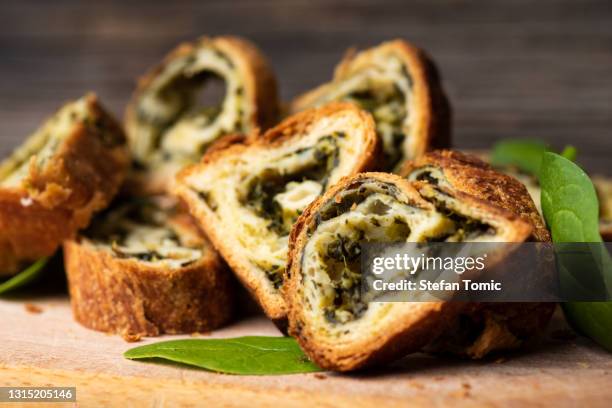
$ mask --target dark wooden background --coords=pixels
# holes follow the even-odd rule
[[[1,1],[0,9],[0,154],[6,154],[64,101],[77,97],[89,90],[97,92],[113,112],[121,114],[132,90],[136,78],[180,41],[192,39],[200,35],[233,34],[245,36],[257,43],[272,61],[280,82],[282,97],[288,99],[331,77],[332,69],[347,47],[374,45],[386,39],[403,37],[428,50],[437,61],[455,110],[455,143],[461,147],[486,147],[501,137],[536,137],[545,139],[558,146],[570,143],[579,146],[581,162],[588,170],[611,174],[612,132],[612,4],[611,0],[399,1],[281,0],[259,1],[42,1]]]

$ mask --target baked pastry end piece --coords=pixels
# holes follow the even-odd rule
[[[450,105],[443,89],[437,69],[431,58],[423,51],[403,40],[393,40],[359,52],[351,50],[336,68],[332,80],[297,98],[291,105],[291,111],[295,112],[334,101],[349,101],[355,103],[372,114],[376,123],[377,132],[382,142],[384,158],[381,170],[398,171],[404,162],[415,158],[431,149],[449,147],[451,135],[451,114]]]
[[[282,327],[286,314],[285,303],[280,294],[287,257],[287,248],[289,233],[295,221],[307,205],[345,175],[355,174],[373,167],[378,159],[378,146],[373,121],[369,114],[348,103],[337,103],[295,114],[261,136],[251,136],[242,143],[236,143],[224,149],[216,149],[204,157],[202,163],[189,167],[179,174],[175,191],[188,205],[192,213],[241,281],[259,302],[267,315]]]
[[[475,156],[451,150],[437,150],[428,153],[411,162],[407,162],[399,174],[411,180],[426,182],[433,185],[438,185],[468,194],[491,203],[491,204],[507,210],[519,216],[533,227],[533,240],[543,242],[550,241],[550,234],[537,210],[535,203],[531,198],[525,185],[515,178],[495,170],[488,164]]]
[[[521,242],[528,238],[532,230],[530,225],[514,215],[466,194],[417,182],[411,182],[399,176],[382,173],[364,173],[342,180],[307,208],[298,220],[291,233],[287,284],[282,288],[289,310],[289,331],[298,341],[310,358],[323,368],[341,371],[348,371],[386,362],[419,350],[437,337],[451,323],[466,304],[459,302],[400,302],[382,303],[370,298],[364,298],[361,289],[360,242],[475,242]]]
[[[235,133],[248,133],[256,129],[266,129],[277,122],[279,111],[279,102],[276,82],[273,71],[262,52],[252,43],[239,37],[222,36],[218,37],[204,37],[192,42],[179,45],[164,60],[141,79],[126,112],[125,124],[136,165],[130,177],[131,187],[150,193],[164,193],[168,191],[177,171],[186,165],[197,162],[209,146],[222,136]],[[215,83],[224,85],[224,94],[214,101]]]
[[[143,199],[139,198],[116,206],[97,219],[88,230],[79,237],[64,244],[64,253],[73,313],[76,320],[85,326],[97,330],[121,335],[128,340],[145,336],[155,336],[165,333],[183,333],[206,332],[219,327],[231,318],[233,310],[233,286],[230,273],[220,257],[197,227],[189,215],[178,210],[171,199],[156,197]]]
[[[533,227],[530,241],[551,242],[550,234],[530,195],[530,189],[516,178],[499,172],[475,156],[454,151],[444,150],[430,152],[407,164],[400,172],[410,180],[457,191],[471,195],[514,214]],[[492,352],[515,348],[521,345],[523,341],[540,333],[550,320],[556,303],[470,303],[441,335],[426,348],[430,352],[449,352],[475,358],[481,358]]]
[[[94,212],[107,206],[118,190],[124,179],[129,162],[129,155],[124,134],[114,119],[102,107],[94,94],[88,94],[80,99],[67,104],[51,117],[5,160],[0,163],[0,276],[13,274],[25,263],[53,254],[62,241],[73,236],[77,230],[86,226]]]

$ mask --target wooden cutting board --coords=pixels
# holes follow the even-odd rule
[[[146,339],[138,343],[126,343],[120,338],[85,329],[71,319],[68,300],[64,295],[48,295],[44,297],[19,297],[0,301],[0,386],[77,386],[77,405],[82,407],[119,406],[173,407],[178,406],[347,406],[356,407],[377,406],[470,406],[513,407],[518,405],[563,407],[568,406],[612,406],[612,356],[585,339],[574,337],[558,317],[543,340],[521,351],[484,361],[477,362],[423,355],[413,355],[389,367],[364,374],[342,375],[327,373],[270,377],[253,377],[222,375],[172,364],[157,364],[128,361],[121,356],[124,351],[137,345],[149,343],[160,339]],[[274,326],[262,317],[252,317],[210,334],[211,338],[249,335],[280,335]],[[54,403],[47,406],[55,407],[75,405]],[[176,338],[180,336],[165,336],[164,340]],[[13,407],[26,406],[22,404],[7,404]]]

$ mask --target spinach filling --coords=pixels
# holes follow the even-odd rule
[[[159,85],[146,90],[141,97],[136,110],[137,120],[148,127],[151,140],[151,150],[160,152],[160,158],[164,161],[173,161],[177,156],[184,156],[186,152],[176,152],[174,147],[164,146],[164,140],[173,132],[197,132],[213,126],[223,111],[225,101],[232,93],[235,98],[237,117],[233,123],[221,125],[203,141],[196,141],[190,146],[184,146],[190,150],[188,159],[195,160],[219,137],[228,133],[245,131],[243,124],[244,113],[242,103],[243,88],[239,86],[230,89],[227,83],[228,79],[214,69],[201,66],[202,62],[198,60],[197,55],[200,50],[196,50],[192,54],[165,65],[163,73],[159,75]],[[214,48],[211,54],[231,70],[233,65],[227,56]],[[135,167],[147,167],[141,156]]]
[[[360,263],[361,247],[359,242],[364,238],[364,231],[359,230],[351,237],[336,233],[336,240],[332,241],[321,256],[324,263],[323,269],[329,276],[334,292],[333,300],[330,305],[326,306],[323,311],[327,320],[332,323],[344,323],[350,318],[359,318],[367,309],[367,304],[361,296],[361,282]]]
[[[379,199],[370,200],[366,205],[365,201],[373,194],[383,194],[397,199],[397,188],[391,184],[383,183],[377,183],[378,190],[369,189],[359,183],[345,192],[340,201],[330,200],[319,213],[315,224],[319,224],[337,217],[361,206],[360,211],[368,215],[367,219],[358,221],[344,220],[344,228],[339,232],[335,232],[333,241],[327,240],[319,245],[318,254],[321,261],[320,269],[328,276],[333,294],[328,300],[323,309],[323,313],[327,321],[334,324],[345,323],[359,318],[368,310],[368,300],[364,299],[361,292],[362,278],[360,267],[361,242],[381,242],[380,236],[384,234],[386,242],[406,241],[411,231],[408,225],[401,217],[389,215],[391,208]]]
[[[402,146],[406,135],[404,128],[404,123],[407,115],[406,106],[406,97],[399,87],[394,83],[384,84],[368,84],[367,87],[349,94],[344,99],[358,104],[361,108],[371,113],[375,121],[377,132],[382,141],[383,147],[384,162],[387,169],[393,169],[403,158],[403,150]]]
[[[444,215],[448,219],[452,221],[455,226],[454,230],[427,240],[429,242],[442,242],[450,240],[458,242],[467,241],[486,235],[493,235],[497,232],[492,226],[481,221],[461,214],[450,208],[442,201],[431,198],[425,198],[435,206],[437,211]]]
[[[267,229],[280,239],[288,236],[292,227],[304,208],[292,209],[284,208],[279,200],[280,196],[288,191],[292,183],[314,182],[317,189],[317,195],[322,193],[325,189],[333,169],[338,166],[340,153],[338,141],[346,136],[343,132],[333,132],[335,133],[320,138],[314,146],[302,148],[277,159],[275,163],[286,164],[275,168],[267,168],[248,180],[246,189],[247,193],[241,200],[242,204],[253,211],[257,216],[267,221]],[[278,289],[282,286],[283,280],[284,264],[257,264],[263,269],[274,287]]]
[[[319,226],[350,211],[357,211],[367,217],[346,218],[334,227],[333,239],[328,238],[322,239],[315,246],[320,262],[320,271],[326,274],[330,282],[326,292],[334,295],[327,296],[322,312],[328,322],[334,324],[342,324],[358,319],[367,311],[369,299],[364,298],[361,291],[362,281],[360,259],[362,242],[405,242],[411,234],[411,229],[404,217],[393,213],[391,207],[378,198],[368,199],[373,194],[383,195],[398,201],[397,187],[386,183],[376,182],[376,189],[368,188],[362,184],[373,181],[366,179],[350,187],[342,193],[340,200],[331,199],[322,207],[307,233],[311,238]],[[439,229],[435,226],[428,232],[424,232],[422,238],[424,242],[465,241],[484,235],[494,235],[496,231],[491,225],[459,213],[440,200],[428,199],[435,207],[435,212],[444,216],[445,222],[441,224],[452,227]],[[320,283],[315,281],[315,285],[321,289]]]
[[[179,267],[184,267],[196,261],[198,257],[199,249],[195,248],[189,248],[183,244],[179,236],[168,220],[174,214],[174,210],[164,210],[152,201],[145,199],[133,199],[128,202],[118,203],[100,214],[87,229],[83,235],[96,244],[107,246],[115,257],[123,259],[135,259],[146,262],[154,262],[166,260],[177,261]]]
[[[314,181],[321,184],[321,192],[325,190],[330,174],[339,163],[339,152],[338,139],[345,137],[344,133],[338,132],[331,135],[320,138],[314,146],[301,149],[278,159],[279,163],[293,156],[304,158],[298,167],[291,170],[272,168],[267,168],[248,182],[246,200],[242,203],[250,208],[259,216],[268,220],[268,229],[281,236],[288,235],[300,212],[289,218],[285,217],[282,206],[276,199],[278,195],[286,191],[289,183],[295,182]]]

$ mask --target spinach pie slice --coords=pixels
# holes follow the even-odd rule
[[[276,123],[279,107],[276,81],[271,68],[262,53],[255,45],[244,39],[236,37],[204,37],[194,42],[182,44],[170,53],[164,60],[141,79],[126,112],[125,123],[135,162],[132,180],[134,184],[145,192],[161,193],[167,190],[177,171],[184,166],[198,161],[207,148],[217,139],[226,134],[247,133],[257,128],[264,129]]]
[[[282,285],[287,256],[288,237],[293,224],[306,206],[344,176],[358,173],[372,167],[378,160],[378,144],[373,121],[369,114],[348,103],[336,103],[317,109],[313,109],[294,115],[263,135],[252,135],[243,143],[237,143],[225,148],[213,148],[200,164],[187,168],[179,174],[175,192],[188,204],[192,213],[241,281],[261,305],[268,316],[280,325],[285,321],[286,311],[279,289]]]
[[[374,117],[378,134],[382,141],[384,156],[384,170],[393,171],[398,170],[404,161],[412,159],[433,148],[447,147],[450,143],[450,107],[444,92],[434,63],[423,51],[402,40],[394,40],[360,52],[350,51],[344,59],[336,68],[332,81],[317,88],[299,97],[292,103],[291,108],[294,112],[333,101],[352,101],[371,113]]]
[[[127,339],[137,339],[142,336],[155,336],[165,333],[183,333],[206,332],[216,328],[228,321],[233,312],[233,292],[231,274],[223,261],[187,213],[176,208],[174,198],[154,197],[128,199],[115,205],[97,218],[87,230],[77,238],[64,244],[65,266],[68,278],[72,309],[75,319],[88,328],[121,335]]]
[[[499,172],[477,157],[454,151],[432,151],[406,165],[402,172],[408,179],[468,194],[479,198],[491,204],[509,211],[531,225],[533,231],[528,241],[551,242],[550,234],[531,197],[529,188],[516,178]],[[450,352],[476,358],[481,358],[494,351],[515,348],[521,345],[523,341],[541,332],[549,321],[555,308],[555,303],[500,303],[472,303],[467,306],[442,335],[428,346],[427,350],[437,352]]]
[[[603,240],[607,242],[612,241],[612,178],[602,175],[591,175],[591,180],[595,188],[599,201],[599,206],[600,212],[599,217],[599,230]],[[509,175],[515,178],[524,184],[534,202],[539,213],[542,214],[540,199],[541,189],[537,177],[521,170],[514,166],[509,165],[507,166],[495,166],[495,170]],[[490,162],[490,154],[486,149],[468,152],[477,156],[482,160],[486,162]]]
[[[123,182],[129,163],[129,155],[124,134],[116,122],[100,105],[95,95],[89,94],[78,100],[68,103],[52,116],[7,158],[0,162],[0,276],[14,274],[26,263],[53,254],[63,241],[73,236],[78,229],[87,226],[93,213],[107,206]]]
[[[288,306],[289,333],[294,336],[311,359],[323,368],[340,371],[349,371],[387,362],[419,350],[436,338],[464,307],[465,302],[440,301],[436,302],[377,302],[375,298],[365,298],[361,290],[362,280],[360,258],[361,242],[522,242],[530,236],[532,229],[530,225],[513,214],[467,194],[424,183],[409,181],[397,175],[382,173],[364,173],[343,179],[307,208],[298,220],[291,233],[287,281],[282,290]]]

